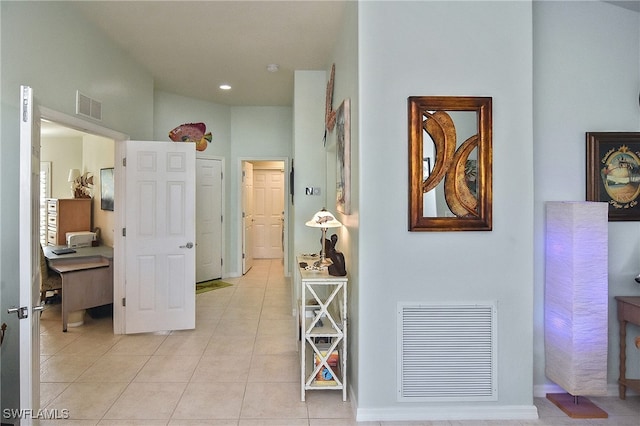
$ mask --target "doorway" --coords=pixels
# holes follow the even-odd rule
[[[101,175],[100,170],[114,168],[115,140],[110,138],[101,136],[66,126],[60,123],[48,120],[42,120],[41,127],[41,176],[40,199],[41,222],[40,227],[40,239],[43,244],[47,244],[47,220],[45,202],[46,198],[61,199],[67,199],[74,198],[71,179],[82,175],[86,172],[91,179],[90,194],[94,200],[91,207],[91,229],[83,229],[87,231],[96,231],[100,239],[101,244],[113,247],[113,231],[114,225],[113,212],[101,209],[101,187],[100,183]]]
[[[241,190],[241,219],[240,223],[242,271],[244,275],[249,269],[253,259],[282,259],[286,271],[288,267],[288,231],[287,226],[288,208],[287,199],[288,183],[285,177],[285,171],[288,167],[288,159],[257,159],[241,159],[240,171],[242,170],[239,186]]]

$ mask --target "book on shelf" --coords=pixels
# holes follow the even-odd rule
[[[338,374],[339,368],[338,369],[339,361],[339,353],[337,349],[334,349],[327,357],[326,363],[331,368],[327,368],[324,364],[320,369],[316,375],[315,379],[317,383],[315,384],[324,385],[333,385],[337,384],[333,375]],[[318,353],[314,353],[314,370],[318,365],[322,364],[321,357],[326,357],[329,349],[329,345],[318,345]]]

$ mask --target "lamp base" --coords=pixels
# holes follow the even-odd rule
[[[327,267],[333,264],[333,262],[329,259],[328,259],[323,256],[321,256],[321,257],[318,261],[314,262],[314,266],[319,267]]]
[[[580,396],[575,397],[567,393],[550,393],[545,396],[566,414],[572,418],[580,419],[601,418],[608,418],[608,413],[604,411],[591,402],[588,398]],[[576,404],[576,398],[578,402]]]

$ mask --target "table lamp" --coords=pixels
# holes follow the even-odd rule
[[[68,181],[70,183],[71,191],[73,198],[76,198],[75,194],[76,184],[76,180],[81,174],[79,169],[73,168],[69,170]]]
[[[325,246],[326,238],[326,232],[328,228],[336,228],[343,225],[337,220],[335,218],[333,214],[329,212],[324,208],[316,213],[315,213],[312,219],[306,222],[306,226],[312,227],[321,228],[322,232],[322,248],[319,262],[319,266],[326,266],[332,264],[331,260],[326,259],[326,250]]]

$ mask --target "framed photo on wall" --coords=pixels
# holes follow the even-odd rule
[[[607,202],[609,207],[608,212],[609,221],[640,221],[640,132],[586,132],[587,151],[586,166],[586,201]]]
[[[114,168],[104,168],[100,170],[101,205],[101,210],[114,211]]]
[[[341,104],[336,113],[336,142],[337,162],[336,191],[337,195],[336,200],[336,206],[338,211],[347,215],[351,214],[351,143],[350,138],[351,134],[350,127],[350,99],[346,98]]]

